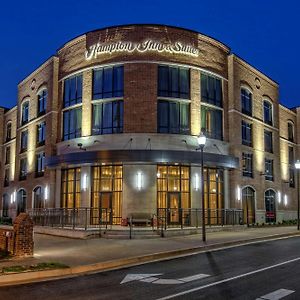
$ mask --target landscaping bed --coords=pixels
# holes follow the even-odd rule
[[[19,265],[3,267],[0,274],[2,275],[16,273],[31,272],[38,271],[51,270],[58,269],[62,269],[69,268],[69,266],[59,263],[50,262],[48,263],[40,263],[33,265]]]

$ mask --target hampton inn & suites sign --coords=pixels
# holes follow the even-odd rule
[[[166,52],[164,53],[182,54],[191,56],[196,57],[199,55],[199,49],[198,49],[191,45],[185,44],[179,41],[172,43],[165,43],[154,41],[150,39],[141,42],[119,41],[115,42],[105,43],[98,43],[91,46],[85,53],[85,59],[88,60],[94,59],[98,56],[102,54],[111,54],[121,52],[128,52],[130,53],[135,51],[143,53],[144,52],[149,52],[149,51],[161,53]]]

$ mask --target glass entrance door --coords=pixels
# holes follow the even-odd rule
[[[180,199],[180,193],[169,193],[168,196],[168,223],[171,224],[179,224],[180,220],[180,216],[181,212],[180,210],[181,206]]]
[[[103,224],[112,224],[112,193],[108,192],[104,192],[100,193],[100,201],[99,205],[100,213],[100,223]]]

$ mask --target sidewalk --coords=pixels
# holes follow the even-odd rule
[[[121,240],[100,238],[84,240],[74,239],[38,234],[35,235],[35,253],[34,258],[16,259],[0,262],[0,267],[14,265],[21,265],[34,264],[42,262],[57,262],[65,264],[72,268],[61,270],[58,272],[51,271],[31,272],[34,273],[41,273],[39,280],[43,278],[42,274],[49,274],[53,276],[69,275],[120,267],[144,262],[187,254],[203,250],[249,242],[266,238],[272,238],[300,234],[294,226],[288,227],[245,228],[237,231],[224,231],[207,233],[207,242],[203,244],[201,234],[188,236],[160,238],[154,239]],[[13,276],[17,280],[18,275],[4,275],[0,277],[0,285],[4,277]]]

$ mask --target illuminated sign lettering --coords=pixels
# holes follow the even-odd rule
[[[170,43],[163,43],[154,41],[149,39],[139,43],[130,42],[126,41],[121,41],[109,43],[98,43],[91,46],[85,53],[85,59],[88,60],[94,59],[98,56],[102,54],[111,54],[121,52],[127,52],[131,53],[135,51],[143,53],[151,51],[161,53],[166,52],[164,53],[181,54],[197,57],[199,54],[199,50],[191,45],[184,44],[180,42]]]

